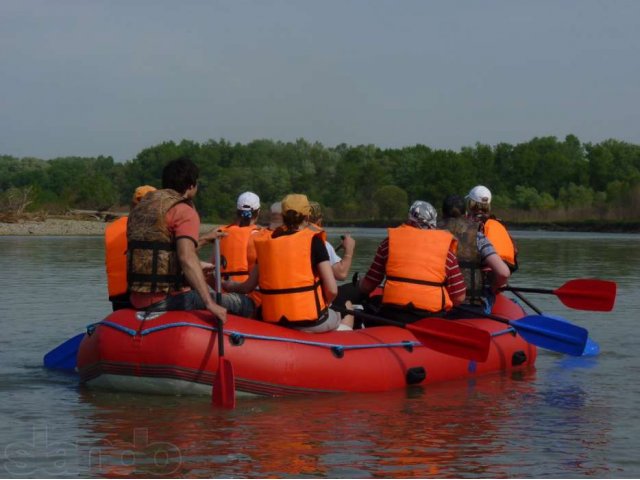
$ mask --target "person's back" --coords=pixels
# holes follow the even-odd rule
[[[517,255],[517,247],[514,241],[501,221],[491,214],[491,205],[492,195],[489,189],[481,185],[477,185],[471,189],[466,197],[466,204],[467,216],[480,223],[482,231],[493,246],[499,256],[507,265],[512,273],[518,269]]]
[[[482,304],[482,298],[484,294],[485,276],[482,270],[482,259],[478,244],[479,224],[463,216],[449,217],[442,220],[441,227],[454,235],[458,241],[457,250],[457,256],[460,269],[464,277],[465,283],[467,287],[465,302],[478,305]]]
[[[112,302],[113,310],[132,307],[129,301],[129,293],[127,281],[127,232],[128,216],[123,216],[108,224],[105,230],[105,260],[107,276],[109,300]],[[131,207],[132,210],[146,194],[157,189],[148,185],[137,187],[134,192]]]
[[[235,222],[221,229],[226,235],[220,239],[220,252],[225,261],[222,265],[221,272],[224,279],[242,282],[246,280],[255,263],[255,250],[252,245],[253,241],[252,237],[258,233],[260,229],[256,224],[260,211],[260,198],[252,192],[245,192],[237,198],[236,217]]]
[[[112,303],[114,311],[121,308],[128,306],[128,294],[126,264],[127,239],[126,236],[127,222],[128,218],[125,216],[117,219],[109,224],[105,229],[105,263],[106,267],[109,299]]]
[[[259,286],[262,297],[262,319],[267,322],[274,323],[306,331],[318,333],[343,328],[350,329],[352,325],[352,318],[342,320],[339,314],[328,307],[337,294],[337,288],[324,243],[324,231],[307,223],[310,209],[306,195],[290,194],[285,197],[282,202],[284,225],[276,229],[271,235],[261,236],[254,241],[257,255],[257,266],[249,280],[239,287],[245,289],[255,288],[255,282]],[[228,285],[232,288],[239,285]]]
[[[226,321],[226,308],[217,304],[209,291],[197,253],[199,242],[200,219],[191,201],[197,193],[199,169],[188,157],[181,157],[166,164],[162,173],[162,189],[148,193],[130,213],[127,227],[128,257],[128,268],[127,275],[131,302],[135,308],[153,311],[182,310],[207,310],[222,321]]]
[[[128,258],[129,265],[128,278],[129,289],[132,293],[132,304],[141,304],[137,301],[148,294],[163,297],[170,293],[182,290],[186,285],[175,247],[176,237],[171,221],[167,219],[167,213],[179,204],[188,202],[182,195],[171,189],[162,189],[150,193],[130,212],[127,228]]]
[[[260,268],[259,287],[263,296],[262,311],[262,320],[273,323],[294,323],[298,326],[313,326],[325,320],[328,308],[325,302],[318,273],[313,271],[313,262],[311,256],[313,238],[319,233],[307,228],[290,233],[277,234],[256,240],[256,251]]]
[[[405,224],[388,230],[389,246],[389,251],[386,269],[386,281],[383,292],[382,304],[436,313],[450,310],[452,306],[452,301],[445,287],[447,274],[446,267],[447,256],[454,247],[455,241],[452,234],[443,230],[427,229],[422,229]]]
[[[412,322],[430,314],[442,314],[463,301],[465,293],[465,285],[455,253],[456,241],[451,233],[436,229],[437,213],[430,203],[416,200],[411,206],[407,223],[399,227],[390,229],[388,237],[381,242],[367,274],[359,281],[359,290],[368,295],[386,278],[383,290],[382,305],[378,313],[382,316],[404,322]]]

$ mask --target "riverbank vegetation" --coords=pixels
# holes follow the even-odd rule
[[[635,225],[640,221],[640,146],[612,139],[595,144],[582,143],[572,134],[562,140],[552,137],[538,137],[517,145],[503,143],[493,146],[479,144],[456,151],[435,149],[422,145],[393,149],[382,149],[373,145],[328,147],[302,140],[287,143],[260,139],[246,144],[232,144],[224,140],[165,142],[143,150],[132,160],[120,163],[107,156],[91,158],[70,157],[49,159],[17,158],[6,155],[0,156],[0,214],[17,216],[36,212],[58,214],[74,209],[126,210],[135,186],[146,184],[159,186],[161,171],[166,162],[180,155],[190,155],[199,166],[202,174],[196,204],[204,220],[217,223],[229,219],[234,211],[236,197],[242,191],[251,190],[259,194],[265,207],[290,192],[303,192],[323,205],[328,223],[381,224],[404,218],[409,204],[413,199],[425,199],[439,207],[444,197],[451,193],[464,194],[475,184],[484,184],[492,190],[494,211],[508,223],[525,225],[585,223]]]

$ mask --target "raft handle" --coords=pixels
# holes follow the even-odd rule
[[[406,381],[408,385],[414,385],[420,383],[425,380],[427,374],[424,367],[412,367],[407,370],[406,377]]]
[[[520,350],[513,353],[512,358],[512,366],[517,366],[521,365],[527,361],[527,356],[525,352]]]
[[[336,358],[340,359],[344,357],[344,348],[341,346],[336,346],[338,345],[330,347],[333,354]]]

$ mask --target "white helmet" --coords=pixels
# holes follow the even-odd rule
[[[470,191],[467,196],[468,199],[475,201],[479,203],[486,203],[490,204],[492,199],[492,195],[490,191],[487,187],[480,185],[473,187]]]
[[[471,189],[466,197],[467,205],[467,211],[472,214],[488,214],[490,211],[490,204],[492,199],[492,195],[490,191],[486,186],[478,185]]]

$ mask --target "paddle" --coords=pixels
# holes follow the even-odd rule
[[[598,354],[600,350],[599,344],[595,341],[588,337],[582,356],[594,356]],[[538,308],[518,291],[512,291],[513,294],[521,300],[534,311],[538,314],[543,315],[542,311]]]
[[[44,367],[54,369],[71,370],[75,370],[79,346],[86,333],[80,333],[64,342],[46,354],[43,359]]]
[[[340,313],[348,313],[360,318],[378,323],[383,323],[404,328],[412,332],[423,345],[433,350],[453,356],[481,362],[487,361],[491,339],[489,332],[474,327],[435,317],[424,318],[415,322],[406,324],[363,312],[359,310],[345,310]]]
[[[235,383],[232,363],[224,357],[224,345],[223,324],[222,320],[218,318],[217,334],[218,346],[218,370],[212,386],[212,403],[221,407],[233,409],[235,406]],[[220,246],[219,239],[215,238],[215,255],[216,293],[216,303],[221,304],[222,295],[221,292],[221,269]]]
[[[455,309],[477,316],[482,316],[509,325],[528,342],[537,346],[550,350],[575,356],[581,356],[585,348],[588,336],[588,331],[582,327],[571,324],[564,320],[542,315],[529,315],[516,320],[511,320],[492,314],[488,314],[458,305]]]
[[[548,294],[555,294],[563,304],[574,309],[592,311],[611,311],[614,307],[617,286],[615,282],[596,279],[575,279],[567,282],[556,290],[537,288],[525,288],[509,286],[502,289],[509,291]]]

